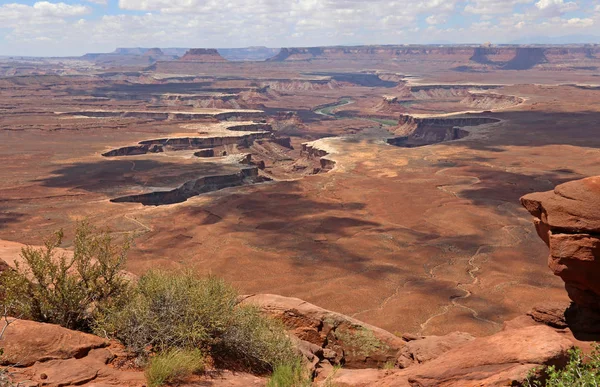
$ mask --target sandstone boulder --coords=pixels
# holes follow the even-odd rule
[[[555,328],[562,329],[567,328],[568,324],[566,320],[565,313],[569,307],[568,303],[554,302],[552,303],[547,303],[535,306],[527,315],[531,317],[536,322],[541,323]]]
[[[324,309],[296,298],[289,298],[276,295],[263,294],[243,297],[242,304],[251,304],[259,306],[265,313],[281,320],[294,336],[325,349],[323,356],[327,355],[329,361],[335,364],[343,364],[345,368],[374,368],[381,367],[387,363],[395,364],[400,355],[400,351],[406,344],[402,339],[386,331],[347,316]]]
[[[1,364],[8,365],[30,366],[37,362],[45,362],[53,360],[61,360],[73,358],[81,358],[87,355],[91,350],[106,347],[110,344],[100,337],[66,329],[56,325],[35,322],[24,320],[17,320],[10,324],[6,329],[4,336],[0,342],[0,346],[4,351]],[[4,328],[5,322],[1,321],[0,326]]]

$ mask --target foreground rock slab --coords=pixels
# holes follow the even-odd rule
[[[24,367],[30,366],[37,362],[43,362],[85,357],[92,350],[107,347],[109,343],[100,337],[66,329],[56,325],[40,323],[24,320],[16,320],[7,327],[4,336],[0,342],[0,346],[4,351],[1,364],[8,365],[18,365]],[[0,324],[4,328],[4,321]],[[9,321],[14,320],[9,317]]]
[[[341,370],[330,378],[336,386],[432,386],[459,387],[478,386],[504,386],[523,381],[531,369],[545,365],[563,365],[567,360],[569,351],[573,346],[572,342],[547,326],[537,325],[524,328],[504,331],[488,337],[475,339],[457,347],[422,365],[411,367],[405,370]]]

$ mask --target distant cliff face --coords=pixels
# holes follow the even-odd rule
[[[192,49],[188,50],[185,54],[180,60],[183,61],[210,62],[224,62],[227,60],[222,57],[216,49],[205,49],[199,48],[201,49]]]
[[[364,60],[373,59],[392,60],[396,59],[401,60],[424,60],[422,59],[464,63],[472,62],[509,70],[522,70],[531,68],[544,63],[561,63],[578,60],[595,59],[600,52],[600,46],[511,46],[489,47],[457,46],[440,46],[428,45],[426,46],[388,46],[318,47],[282,48],[278,54],[267,60],[270,61],[295,61],[318,60]]]

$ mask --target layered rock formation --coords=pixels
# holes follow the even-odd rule
[[[180,59],[182,61],[210,62],[226,62],[227,60],[220,55],[216,49],[205,49],[199,48],[197,49],[191,49],[186,52]]]
[[[429,117],[419,117],[401,114],[399,117],[399,126],[394,130],[394,134],[399,135],[399,137],[388,139],[389,144],[402,147],[415,147],[429,145],[442,142],[456,140],[464,137],[468,135],[467,131],[460,128],[467,126],[476,126],[498,122],[501,120],[490,117],[471,115],[465,115],[449,117],[437,117],[433,116]]]
[[[600,325],[593,324],[590,319],[600,321],[600,263],[600,205],[600,175],[582,180],[569,182],[558,186],[552,191],[526,195],[520,200],[526,209],[534,216],[537,232],[550,249],[548,264],[551,270],[565,282],[565,288],[574,305],[574,315],[566,316],[579,320],[578,316],[586,315],[587,324],[575,327],[587,330],[600,331]]]
[[[347,46],[282,48],[280,52],[267,61],[302,61],[318,59],[339,60],[384,59],[417,59],[425,57],[429,60],[434,60],[464,62],[470,61],[475,63],[507,69],[518,70],[528,69],[536,65],[548,62],[579,60],[594,58],[600,50],[599,46],[585,46],[581,45],[565,46],[507,46],[491,47],[460,45],[455,46],[419,45],[405,45],[401,46],[387,45],[385,46]]]

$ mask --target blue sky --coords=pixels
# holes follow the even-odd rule
[[[270,47],[335,45],[340,44],[392,44],[449,42],[460,43],[504,43],[531,36],[600,35],[600,1],[592,0],[322,0],[84,0],[43,1],[27,0],[0,0],[0,55],[29,55],[50,56],[79,55],[89,52],[106,52],[118,47],[241,47],[253,45],[265,45]]]

